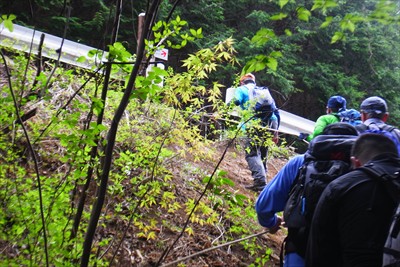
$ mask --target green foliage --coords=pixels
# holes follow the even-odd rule
[[[319,104],[323,105],[329,96],[339,93],[347,98],[350,106],[356,107],[365,95],[380,94],[388,100],[392,123],[400,119],[398,88],[393,85],[400,84],[397,18],[393,1],[291,1],[285,0],[252,2],[246,1],[202,0],[198,1],[183,1],[174,20],[157,22],[153,28],[154,38],[145,41],[148,59],[159,49],[168,48],[173,56],[169,69],[152,68],[146,77],[136,77],[129,104],[119,125],[105,208],[101,217],[100,230],[93,251],[91,263],[106,267],[110,254],[108,246],[121,237],[120,225],[116,233],[106,232],[118,222],[134,231],[133,243],[144,238],[148,243],[159,238],[161,226],[176,234],[184,227],[182,222],[167,222],[168,216],[188,218],[189,225],[185,229],[185,237],[196,236],[200,226],[216,227],[230,234],[224,236],[225,241],[258,231],[253,200],[241,195],[225,170],[217,170],[213,178],[206,170],[182,164],[189,157],[193,165],[200,161],[214,165],[218,156],[201,133],[200,122],[214,123],[226,117],[229,110],[220,100],[224,87],[235,81],[241,72],[256,72],[258,82],[267,84],[273,92],[292,97],[301,92],[301,102],[310,95],[315,103],[300,103],[311,107],[307,114],[320,114]],[[82,250],[83,237],[101,174],[107,131],[112,123],[113,113],[119,105],[133,66],[125,63],[136,61],[131,25],[135,19],[122,15],[119,41],[108,46],[108,58],[120,64],[113,64],[106,102],[101,101],[98,90],[103,78],[86,83],[88,76],[79,70],[57,69],[47,88],[47,80],[56,63],[48,61],[39,76],[33,67],[25,69],[33,59],[23,54],[14,55],[11,62],[11,85],[1,84],[1,108],[0,127],[8,134],[0,136],[0,195],[4,203],[0,211],[1,240],[8,245],[14,258],[0,257],[1,265],[44,265],[44,242],[40,222],[39,195],[31,156],[26,150],[26,141],[16,115],[16,110],[22,115],[37,107],[36,115],[25,123],[39,160],[39,177],[43,181],[43,195],[50,262],[55,265],[76,266]],[[62,17],[64,1],[37,1],[32,8],[38,26],[60,36],[68,20],[68,35],[89,45],[100,46],[110,33],[103,30],[109,20],[108,13],[115,7],[101,1],[73,1],[71,18]],[[264,266],[271,252],[254,239],[241,244],[255,260],[252,266]],[[87,197],[78,230],[74,236],[72,231],[76,205],[86,193]],[[197,203],[197,195],[186,196],[181,205],[181,188],[186,187],[195,192],[203,189],[205,182],[210,185],[203,199]],[[255,141],[272,147],[272,154],[285,152],[271,144],[270,135]],[[13,15],[2,15],[0,20],[10,31],[16,19]],[[135,1],[135,10],[123,9],[133,13],[144,8],[144,3]],[[171,4],[166,2],[159,17],[166,17]],[[0,7],[9,7],[20,1],[1,2]],[[98,124],[95,119],[104,111],[104,123]],[[30,11],[10,12],[29,18]],[[92,51],[88,57],[102,58],[100,52]],[[11,88],[17,97],[17,106],[12,103]],[[160,240],[158,247],[168,246],[167,241]],[[179,171],[187,175],[176,182]],[[46,88],[46,98],[37,97]],[[97,257],[104,250],[107,257]]]
[[[221,94],[220,88],[224,86],[217,82],[213,82],[212,87],[207,88],[203,81],[208,78],[211,73],[215,71],[224,63],[235,64],[236,60],[234,56],[235,51],[233,47],[234,40],[230,39],[223,41],[211,48],[201,49],[197,53],[189,55],[187,59],[183,60],[183,67],[187,67],[187,71],[182,73],[174,74],[170,72],[170,76],[166,77],[163,95],[164,101],[168,104],[180,107],[183,105],[190,104],[189,109],[202,107],[205,103],[209,103],[215,106],[217,104]]]
[[[335,1],[318,0],[314,0],[313,7],[312,5],[311,11],[317,10],[320,9],[323,14],[326,14],[329,9],[333,8],[338,6],[338,3]]]
[[[35,80],[34,69],[28,68],[26,77],[24,70],[29,59],[23,55],[16,54],[10,69],[11,79],[11,84],[2,86],[0,91],[4,97],[2,104],[2,113],[10,116],[2,116],[0,128],[11,132],[7,135],[2,135],[0,142],[1,164],[0,191],[4,196],[5,206],[1,209],[0,214],[3,231],[0,238],[14,248],[6,254],[16,256],[12,258],[1,257],[2,265],[42,265],[44,260],[44,243],[42,231],[40,207],[44,207],[45,225],[49,255],[49,261],[57,265],[74,266],[76,261],[80,257],[83,234],[79,233],[71,240],[71,216],[73,212],[70,193],[74,191],[74,187],[84,175],[87,165],[88,147],[93,146],[96,133],[101,131],[105,128],[91,124],[93,128],[85,129],[80,128],[81,114],[89,111],[84,102],[89,100],[78,96],[79,101],[74,101],[62,112],[57,112],[67,102],[68,89],[64,89],[65,85],[71,86],[73,75],[70,71],[56,71],[57,81],[50,89],[50,93],[54,96],[51,100],[38,100],[36,95],[38,91],[36,87],[30,88],[24,86],[33,84]],[[36,158],[42,162],[39,172],[41,183],[41,194],[39,202],[39,195],[37,179],[32,160],[34,159],[26,149],[26,141],[18,123],[16,123],[15,109],[18,108],[20,115],[31,110],[33,105],[36,109],[37,116],[25,123],[31,143],[37,142],[35,149]],[[18,99],[16,108],[11,100],[11,88]],[[49,130],[45,131],[46,125],[52,125]],[[70,155],[65,153],[64,147],[69,150]]]
[[[1,24],[11,32],[12,32],[14,28],[13,23],[12,21],[16,19],[16,16],[12,14],[8,15],[1,15],[0,20],[0,24]]]
[[[311,12],[305,8],[304,7],[300,7],[297,11],[297,15],[298,19],[304,21],[308,22],[311,15]]]
[[[177,15],[176,19],[168,23],[160,21],[153,26],[154,40],[147,40],[146,44],[148,47],[150,54],[154,54],[155,50],[164,48],[165,46],[162,42],[166,41],[168,47],[175,49],[180,49],[186,46],[190,42],[194,41],[195,39],[203,37],[201,28],[197,29],[198,30],[192,29],[189,30],[190,35],[187,33],[183,32],[183,27],[187,25],[187,22],[183,20]],[[176,43],[175,43],[169,39],[175,39]],[[181,40],[179,44],[179,39]]]
[[[202,179],[202,184],[209,184],[213,193],[210,197],[215,204],[213,209],[217,209],[220,205],[224,205],[226,201],[230,207],[238,206],[236,207],[243,207],[246,201],[248,201],[247,197],[241,194],[237,194],[236,192],[230,192],[227,188],[235,186],[235,183],[230,179],[226,177],[227,173],[226,171],[217,171],[216,177],[212,177],[208,176]]]

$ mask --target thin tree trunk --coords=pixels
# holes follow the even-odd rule
[[[156,12],[160,5],[161,0],[154,0],[146,13],[145,25],[143,34],[138,44],[139,47],[134,67],[131,72],[129,80],[123,96],[113,118],[107,137],[107,146],[106,144],[104,163],[100,183],[96,196],[96,200],[93,206],[89,223],[86,233],[81,260],[81,267],[85,267],[88,266],[93,241],[98,222],[105,199],[107,189],[109,174],[111,167],[114,146],[119,123],[128,104],[132,92],[134,88],[134,83],[140,69],[140,66],[144,56],[144,37],[149,33],[150,27],[154,22]],[[118,6],[120,6],[121,0],[118,0]]]

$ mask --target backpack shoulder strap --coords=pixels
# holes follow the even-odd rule
[[[368,126],[363,123],[359,123],[361,124],[355,126],[356,130],[360,133],[365,132],[367,129],[368,131]]]
[[[331,115],[334,115],[337,119],[338,117],[339,122],[342,122],[344,118],[340,115],[337,113],[333,114]]]
[[[360,170],[367,174],[372,178],[382,182],[388,192],[388,193],[395,203],[398,203],[400,200],[400,170],[398,170],[394,173],[393,174],[389,174],[388,172],[381,168],[373,164],[368,164],[361,167],[357,168],[357,170]]]
[[[390,132],[392,132],[395,128],[396,130],[396,127],[386,124],[382,124],[381,126],[382,130],[384,130]]]
[[[382,129],[392,134],[399,142],[400,144],[400,133],[399,129],[391,125],[384,124],[382,127]]]
[[[363,123],[360,124],[356,126],[357,131],[361,133],[366,131],[369,130],[384,130],[389,132],[393,132],[392,131],[397,128],[395,127],[384,123],[380,123],[378,124],[374,122],[373,122],[368,125],[368,126]]]
[[[389,132],[395,131],[396,127],[389,125],[385,123],[379,123],[371,122],[369,126],[363,125],[367,128],[365,130],[369,129],[374,130],[383,130]]]

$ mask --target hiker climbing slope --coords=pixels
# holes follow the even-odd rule
[[[249,110],[253,112],[252,114],[254,119],[247,123],[243,127],[246,132],[247,137],[245,143],[245,157],[252,175],[253,180],[253,184],[245,187],[248,189],[255,191],[261,191],[264,187],[266,183],[267,165],[268,146],[264,145],[264,138],[267,132],[264,128],[278,129],[279,125],[279,112],[276,107],[275,102],[270,93],[267,87],[260,88],[256,86],[255,77],[253,74],[249,73],[244,75],[240,79],[240,87],[236,88],[233,103],[239,106],[244,110]],[[278,134],[276,131],[273,135],[273,140],[276,144],[278,141]]]
[[[373,130],[377,131],[382,130],[386,131],[392,134],[394,138],[396,138],[399,144],[400,142],[400,130],[393,126],[387,124],[386,122],[389,117],[388,107],[386,101],[382,98],[377,96],[373,96],[367,98],[361,103],[360,108],[362,124],[356,126],[356,129],[361,133],[369,130]]]
[[[282,168],[260,194],[258,198],[255,206],[258,217],[259,223],[263,226],[274,231],[278,230],[282,220],[277,214],[285,209],[285,212],[291,209],[292,200],[297,203],[297,196],[300,203],[306,203],[311,208],[299,208],[304,210],[304,214],[300,213],[290,212],[291,217],[284,215],[288,225],[288,235],[282,252],[284,252],[284,266],[289,267],[300,267],[304,266],[304,261],[305,251],[307,244],[307,233],[309,229],[308,224],[312,215],[312,211],[311,207],[316,205],[316,199],[309,200],[300,196],[306,196],[306,194],[294,194],[298,188],[311,188],[307,185],[303,185],[303,177],[308,182],[310,177],[317,177],[315,171],[317,166],[324,166],[318,168],[320,176],[335,178],[342,173],[350,169],[350,154],[351,148],[357,136],[357,131],[353,126],[347,123],[335,123],[327,126],[322,133],[310,142],[309,149],[304,155],[298,155],[289,160],[286,165]],[[317,190],[321,191],[321,186],[318,186]],[[338,166],[344,166],[340,168],[335,168]]]
[[[306,258],[306,266],[314,267],[369,266],[382,266],[383,250],[386,237],[388,233],[392,215],[396,204],[388,193],[382,180],[376,179],[358,167],[365,165],[370,165],[374,168],[383,169],[392,174],[397,173],[400,169],[400,161],[398,157],[397,148],[393,141],[382,134],[367,133],[360,135],[353,147],[352,154],[352,163],[356,169],[331,182],[325,189],[320,198],[312,220]]]
[[[310,135],[304,133],[300,133],[299,138],[300,139],[305,139],[308,141],[310,141],[315,137],[321,134],[326,126],[330,124],[340,122],[340,117],[339,119],[338,112],[346,111],[346,100],[344,97],[340,96],[333,96],[329,98],[329,99],[326,106],[326,114],[319,117],[316,122],[315,125],[313,133]]]

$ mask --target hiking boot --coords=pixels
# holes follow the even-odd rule
[[[245,188],[251,190],[255,192],[259,192],[263,190],[266,185],[265,183],[263,184],[260,183],[256,184],[255,182],[255,184],[247,186],[245,186]]]

